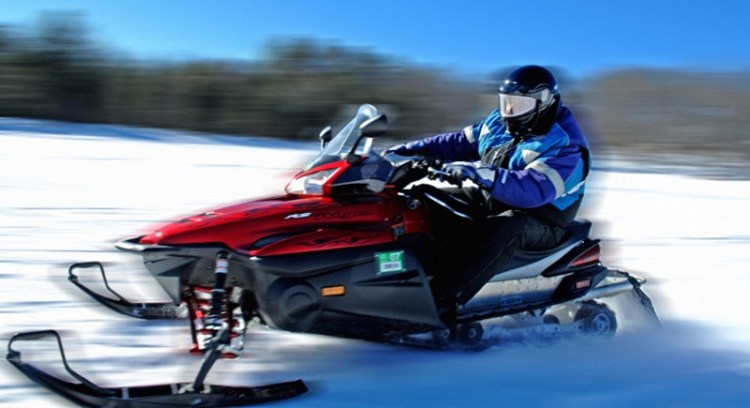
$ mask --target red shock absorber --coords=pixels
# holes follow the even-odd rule
[[[201,354],[205,351],[207,344],[211,337],[210,331],[206,329],[205,322],[205,318],[208,314],[210,309],[211,292],[211,288],[199,286],[188,286],[186,289],[186,295],[188,311],[190,322],[192,342],[191,353],[197,354]]]
[[[229,344],[221,345],[222,356],[233,358],[238,356],[243,349],[246,326],[239,303],[239,296],[235,296],[234,288],[225,289],[227,272],[229,268],[228,255],[222,252],[217,255],[214,273],[215,277],[213,288],[202,286],[190,286],[185,289],[191,327],[192,344],[191,353],[200,354],[204,352],[209,342],[225,323],[229,330]],[[235,294],[240,295],[242,290],[238,290]]]

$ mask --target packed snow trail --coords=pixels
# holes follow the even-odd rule
[[[612,341],[564,340],[548,344],[514,342],[480,352],[432,351],[311,335],[280,332],[256,326],[249,333],[242,358],[218,362],[209,377],[211,383],[253,385],[302,378],[311,386],[309,394],[273,406],[485,406],[492,403],[507,406],[616,407],[647,406],[714,407],[750,407],[750,296],[750,277],[745,273],[750,260],[750,221],[741,215],[750,205],[750,181],[705,179],[670,173],[666,170],[629,172],[626,165],[598,162],[591,178],[582,216],[594,221],[593,235],[603,238],[603,261],[610,266],[643,274],[650,280],[647,289],[665,325],[660,331],[642,325],[635,309],[619,307],[620,332]],[[297,144],[258,139],[245,142],[132,128],[96,127],[8,119],[0,121],[0,306],[3,345],[14,332],[44,329],[61,329],[72,368],[101,385],[116,386],[192,380],[201,360],[189,354],[189,331],[187,321],[140,321],[117,315],[87,297],[67,281],[67,266],[73,262],[97,260],[107,262],[112,285],[121,293],[140,300],[168,300],[135,257],[115,252],[113,243],[157,223],[225,203],[282,192],[287,179],[314,153],[314,144]],[[67,406],[69,402],[30,382],[6,362],[0,370],[0,407],[37,406]],[[24,345],[39,363],[60,368],[49,344]]]

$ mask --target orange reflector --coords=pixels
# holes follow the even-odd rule
[[[341,285],[337,285],[339,286],[335,286],[323,287],[321,290],[321,295],[325,297],[334,296],[341,296],[345,295],[346,291],[346,290],[345,286]]]

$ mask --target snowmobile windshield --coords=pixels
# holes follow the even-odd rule
[[[365,104],[360,106],[355,115],[331,140],[319,154],[305,167],[305,171],[318,166],[335,161],[341,160],[346,155],[350,153],[360,135],[359,132],[359,126],[366,121],[377,116],[379,113],[375,107],[369,104]],[[360,144],[361,149],[364,144]]]

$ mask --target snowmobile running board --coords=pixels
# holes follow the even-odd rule
[[[631,291],[644,309],[658,322],[658,317],[651,301],[641,288],[646,283],[645,279],[620,270],[608,269],[602,269],[605,274],[601,282],[582,296],[570,299],[564,302],[557,302],[549,300],[540,301],[536,305],[536,309],[542,310],[554,305],[563,303],[592,301],[601,298],[611,297],[623,293]],[[501,304],[493,307],[469,308],[460,305],[454,318],[457,323],[462,324],[490,319],[524,312],[526,306],[519,307],[515,304],[505,305]]]
[[[150,320],[161,319],[176,319],[182,317],[178,306],[171,302],[163,303],[142,303],[138,304],[132,303],[127,300],[109,286],[103,265],[99,262],[84,262],[82,263],[75,263],[70,266],[68,270],[68,280],[87,294],[102,304],[120,313],[133,317]],[[93,268],[95,267],[99,268],[103,281],[105,287],[116,299],[100,294],[83,285],[79,280],[78,276],[73,273],[77,269]]]
[[[302,380],[252,387],[240,387],[204,384],[205,377],[221,353],[218,348],[220,341],[214,341],[207,352],[196,378],[192,383],[179,383],[112,388],[98,386],[75,371],[68,365],[60,336],[56,330],[43,330],[15,334],[8,342],[8,352],[6,359],[19,370],[33,381],[68,399],[81,406],[90,407],[133,408],[186,406],[205,407],[223,407],[248,405],[290,398],[305,393],[308,389]],[[22,361],[20,352],[12,348],[13,342],[23,340],[36,340],[51,336],[56,338],[64,367],[67,373],[78,382],[67,381],[49,373],[31,364]],[[225,330],[221,330],[214,339],[219,338]]]

